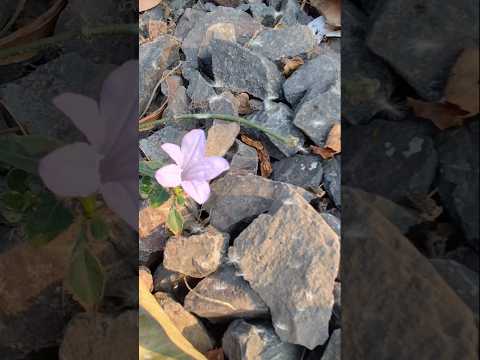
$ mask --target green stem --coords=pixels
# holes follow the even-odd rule
[[[161,125],[166,123],[170,120],[174,121],[195,119],[200,120],[211,120],[216,119],[225,121],[230,122],[235,122],[240,124],[246,127],[249,127],[260,131],[272,138],[293,147],[299,145],[299,139],[292,136],[288,137],[284,137],[262,126],[241,117],[230,115],[222,114],[205,113],[201,114],[191,114],[179,115],[175,116],[171,119],[166,118],[150,122],[140,124],[139,131],[147,131],[155,128],[156,126]]]
[[[50,37],[44,38],[28,44],[2,49],[0,49],[0,59],[9,57],[24,53],[42,50],[59,45],[67,41],[74,39],[81,39],[79,38],[89,39],[93,37],[111,35],[138,35],[138,24],[116,24],[114,25],[107,25],[93,28],[85,26],[80,29],[80,31],[74,31],[66,32]]]

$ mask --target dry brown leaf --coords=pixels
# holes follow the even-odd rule
[[[468,113],[467,111],[463,110],[457,105],[449,103],[432,103],[408,98],[407,103],[412,107],[415,114],[418,117],[430,120],[440,129],[443,130],[448,128],[461,126],[463,124],[464,118]]]
[[[219,349],[214,349],[207,352],[205,355],[208,360],[223,360],[225,359],[224,354],[224,352],[222,348],[217,348]]]
[[[241,134],[241,141],[246,144],[256,149],[259,158],[260,166],[260,172],[262,177],[269,177],[273,171],[268,152],[264,146],[261,141],[255,140],[244,134]]]
[[[159,5],[162,1],[163,0],[139,0],[139,11],[142,12],[153,8]]]
[[[446,100],[450,103],[457,105],[462,109],[469,112],[468,117],[479,112],[479,104],[480,100],[479,87],[479,69],[480,65],[479,60],[479,48],[473,48],[471,49],[465,49],[459,57],[451,72],[446,88],[445,93]]]
[[[327,138],[326,143],[326,148],[330,149],[336,153],[340,153],[341,151],[341,125],[340,123],[336,123],[331,129]]]
[[[304,62],[302,58],[298,56],[295,56],[297,57],[283,59],[282,61],[283,69],[283,74],[287,77],[288,77],[296,70],[302,65],[304,64]]]
[[[30,43],[49,36],[53,33],[57,19],[60,14],[67,4],[67,0],[56,0],[49,9],[49,10],[27,25],[22,27],[16,31],[5,37],[0,39],[0,49],[4,49]],[[29,52],[16,55],[2,59],[0,59],[0,65],[6,65],[27,60],[34,56],[37,52]]]
[[[324,159],[329,159],[333,158],[336,153],[331,149],[324,147],[324,148],[317,146],[312,145],[311,147],[310,145],[310,149],[313,154],[321,156]]]
[[[320,12],[325,18],[327,23],[332,26],[337,27],[341,27],[341,0],[310,0],[310,4]]]

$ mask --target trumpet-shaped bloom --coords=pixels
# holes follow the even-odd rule
[[[159,184],[167,188],[181,186],[186,193],[195,201],[199,204],[203,204],[208,200],[210,193],[209,181],[220,175],[220,174],[229,169],[229,164],[224,158],[215,156],[209,157],[205,157],[206,138],[203,130],[196,129],[187,133],[182,140],[181,147],[177,145],[168,143],[162,145],[162,149],[170,156],[175,163],[162,167],[156,172],[155,177]]]
[[[79,142],[62,147],[45,156],[39,163],[39,173],[45,185],[57,195],[69,197],[84,197],[100,192],[107,206],[116,213],[135,229],[138,227],[138,166],[131,166],[138,163],[138,88],[134,85],[138,83],[138,61],[129,61],[112,72],[104,82],[99,102],[79,94],[69,93],[62,94],[53,100],[55,106],[69,117],[75,125],[87,138],[88,142]]]

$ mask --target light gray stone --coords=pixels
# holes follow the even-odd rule
[[[148,137],[140,140],[139,145],[142,152],[151,160],[166,162],[170,161],[170,157],[161,149],[161,145],[165,143],[172,143],[180,145],[183,137],[186,133],[186,131],[178,129],[177,127],[167,125],[163,128],[157,131]]]
[[[190,292],[186,297],[184,303],[185,309],[203,318],[207,318],[211,321],[223,321],[234,318],[265,318],[268,314],[268,308],[261,298],[253,291],[249,285],[231,265],[225,265],[216,272],[201,280],[194,289],[194,292]],[[220,304],[216,302],[207,301],[205,298],[214,299],[230,305]]]
[[[281,341],[270,326],[263,324],[251,324],[241,320],[237,320],[231,323],[224,335],[222,342],[223,349],[229,360],[298,360],[302,352],[302,348],[291,344],[286,343]]]
[[[237,149],[231,160],[229,173],[232,175],[244,175],[249,174],[256,175],[258,170],[258,156],[257,151],[253,148],[237,140],[236,143]]]
[[[322,181],[323,172],[321,160],[318,156],[308,155],[297,155],[292,157],[283,159],[273,164],[273,171],[272,178],[273,180],[287,183],[306,188],[310,186],[319,186]]]
[[[309,201],[315,197],[303,189],[295,186],[284,183],[272,181],[263,177],[251,175],[228,175],[211,184],[211,195],[209,200],[204,206],[205,210],[209,212],[211,225],[222,231],[230,232],[239,223],[245,221],[249,221],[258,215],[270,209],[274,201],[288,197],[295,193],[299,194]]]
[[[220,265],[228,245],[229,235],[225,234],[219,232],[211,226],[208,226],[204,233],[187,237],[180,236],[178,237],[172,237],[167,241],[164,252],[163,266],[168,270],[178,272],[192,277],[201,278],[215,272]]]
[[[282,341],[302,345],[310,349],[322,344],[328,339],[328,329],[334,303],[333,290],[339,267],[340,253],[340,242],[338,236],[315,210],[298,193],[274,203],[269,213],[260,215],[236,238],[233,246],[229,250],[229,258],[238,259],[237,266],[254,291],[256,291],[269,307],[275,331]]]

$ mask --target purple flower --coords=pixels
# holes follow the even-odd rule
[[[99,103],[92,99],[79,94],[65,93],[57,97],[53,101],[56,107],[66,114],[85,136],[89,142],[78,142],[67,145],[50,153],[41,160],[39,166],[39,173],[45,185],[53,192],[60,196],[71,197],[84,197],[100,192],[106,204],[136,230],[138,226],[138,85],[138,61],[129,61],[112,72],[103,84]]]
[[[215,156],[209,157],[205,157],[206,138],[203,130],[195,129],[186,134],[182,139],[181,148],[177,145],[169,143],[162,145],[162,149],[174,160],[176,164],[167,165],[161,168],[156,172],[155,177],[159,184],[167,188],[181,186],[190,197],[199,204],[203,204],[208,200],[210,193],[209,181],[220,175],[220,174],[229,169],[229,164],[224,158]]]

